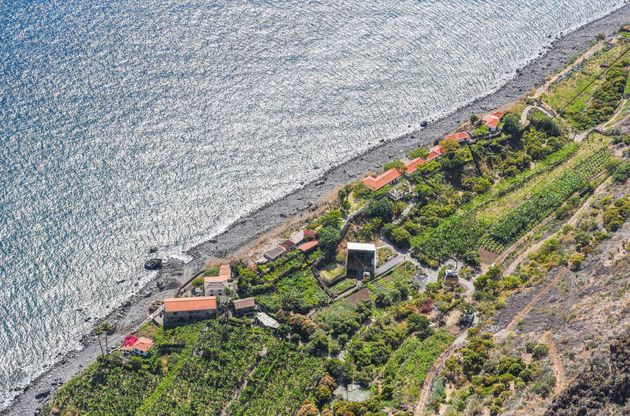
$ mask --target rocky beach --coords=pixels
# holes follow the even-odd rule
[[[594,43],[598,34],[610,35],[630,20],[630,5],[626,5],[613,13],[554,40],[553,46],[544,51],[528,65],[518,71],[512,79],[498,90],[478,99],[447,116],[438,120],[425,120],[429,123],[424,128],[390,140],[385,138],[367,152],[323,173],[320,178],[305,185],[296,191],[263,207],[238,221],[223,233],[190,249],[185,254],[193,259],[185,264],[173,257],[167,260],[151,282],[106,318],[117,327],[109,339],[109,346],[119,344],[123,336],[143,322],[147,317],[150,303],[173,294],[200,271],[206,262],[215,258],[227,257],[279,226],[316,208],[338,187],[403,154],[410,148],[433,143],[436,139],[466,120],[472,113],[481,113],[505,106],[543,82],[546,78],[559,70],[573,57],[581,53]],[[88,335],[82,341],[84,348],[59,358],[59,362],[36,380],[20,394],[9,408],[0,413],[4,415],[22,415],[37,414],[37,409],[50,398],[56,388],[94,361],[101,351],[94,335]]]

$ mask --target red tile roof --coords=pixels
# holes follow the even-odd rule
[[[482,118],[483,121],[489,128],[494,129],[497,127],[505,113],[504,113],[500,111],[496,111],[492,113],[487,115]]]
[[[229,264],[224,264],[220,266],[219,276],[225,276],[229,278],[231,278],[231,268]]]
[[[376,177],[368,176],[361,181],[369,188],[374,191],[378,190],[391,183],[402,175],[395,169],[389,169],[382,174]]]
[[[435,153],[439,155],[442,155],[446,153],[442,147],[443,146],[437,145],[430,149],[430,153]]]
[[[434,151],[430,151],[427,157],[427,161],[430,161],[440,156],[440,153],[438,153]]]
[[[422,158],[416,158],[405,164],[407,174],[411,174],[417,170],[418,166],[420,166],[425,163],[426,163],[426,160]]]
[[[179,312],[196,311],[217,309],[217,301],[215,296],[205,296],[203,297],[175,298],[169,298],[164,300],[164,308],[165,312]]]
[[[231,280],[231,268],[229,264],[223,264],[222,266],[221,264],[219,271],[219,275],[215,276],[205,276],[204,278],[204,282],[210,283],[211,282],[224,282],[230,280]]]
[[[204,282],[207,283],[214,283],[225,282],[230,281],[228,280],[230,279],[225,276],[205,276],[204,278]]]
[[[299,245],[298,248],[300,250],[303,252],[307,252],[318,246],[318,241],[316,240],[313,240],[309,241]]]
[[[445,136],[445,139],[449,139],[457,141],[461,141],[470,139],[470,136],[468,132],[464,131],[463,132],[459,132],[455,133]]]
[[[152,339],[144,337],[136,338],[133,343],[127,345],[127,344],[122,347],[122,350],[128,351],[132,351],[135,349],[144,353],[148,352],[152,347],[154,343]]]

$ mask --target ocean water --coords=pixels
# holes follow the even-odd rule
[[[324,170],[364,151],[383,138],[390,139],[417,126],[422,120],[438,117],[501,85],[551,41],[548,36],[576,28],[621,6],[621,0],[545,0],[289,1],[172,1],[124,0],[101,3],[86,0],[36,1],[2,1],[0,12],[0,409],[9,403],[16,387],[23,386],[63,353],[79,347],[79,340],[92,326],[84,318],[103,316],[151,277],[141,269],[148,246],[158,245],[163,253],[177,252],[221,231],[243,215],[317,177]]]

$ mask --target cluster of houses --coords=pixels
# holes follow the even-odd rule
[[[426,158],[416,158],[405,163],[405,168],[403,173],[395,168],[390,169],[375,177],[370,175],[361,181],[372,191],[376,191],[388,185],[394,184],[403,174],[412,175],[421,165],[438,158],[446,153],[442,146],[438,144],[430,149]],[[498,127],[505,113],[500,111],[496,111],[482,117],[482,121],[488,128],[491,133],[497,132]],[[472,138],[468,131],[462,131],[451,134],[445,136],[444,139],[453,140],[462,144],[470,142]],[[394,194],[394,199],[397,199]]]
[[[196,296],[186,297],[174,297],[165,299],[161,313],[162,324],[167,328],[197,320],[207,319],[215,316],[219,308],[219,302],[229,302],[233,315],[238,316],[254,313],[257,321],[262,325],[271,328],[279,328],[279,323],[264,312],[257,311],[257,306],[254,297],[242,299],[231,299],[232,294],[236,292],[236,283],[232,277],[232,271],[229,264],[224,264],[219,267],[218,276],[203,276],[203,292],[193,291]],[[376,275],[376,245],[371,243],[348,242],[345,267],[347,277],[370,278]],[[302,229],[265,251],[257,262],[260,264],[275,260],[290,250],[299,250],[306,253],[318,248],[315,230]],[[416,158],[405,163],[405,168],[403,173],[397,169],[390,169],[375,177],[370,175],[361,181],[371,190],[376,191],[395,182],[404,174],[413,174],[420,166],[445,154],[441,145],[436,145],[430,149],[426,158]],[[124,353],[147,356],[154,345],[150,338],[127,335],[121,348]],[[504,113],[496,111],[483,117],[482,120],[491,132],[496,132]],[[466,130],[445,136],[445,138],[462,143],[468,143],[472,138]],[[446,285],[455,286],[458,282],[457,272],[447,269],[444,278]]]
[[[219,303],[229,304],[230,312],[235,316],[241,316],[256,313],[256,318],[262,325],[277,329],[278,323],[263,312],[257,312],[257,305],[254,298],[233,299],[232,295],[236,292],[237,287],[232,275],[230,264],[224,264],[220,266],[218,276],[204,276],[203,293],[199,296],[168,298],[164,300],[161,315],[161,322],[164,327],[172,327],[198,320],[209,319],[217,314],[219,307]]]
[[[318,242],[316,239],[316,232],[313,230],[304,229],[293,234],[283,241],[274,245],[263,253],[261,258],[257,260],[258,265],[275,260],[290,250],[297,249],[304,253],[308,253],[314,250],[318,247]]]

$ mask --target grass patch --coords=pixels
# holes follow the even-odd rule
[[[257,296],[256,301],[264,308],[272,312],[275,312],[281,309],[305,312],[315,307],[324,305],[328,300],[327,296],[318,285],[311,271],[307,269],[298,272],[283,278],[278,281],[274,292]]]
[[[344,279],[340,281],[331,287],[330,288],[330,289],[334,295],[338,295],[356,286],[356,281],[357,280],[348,278],[349,279]]]

